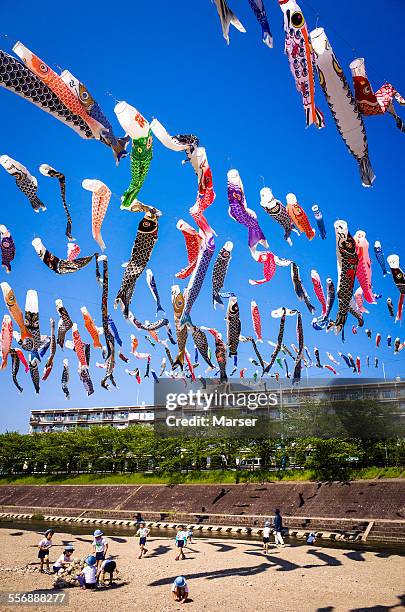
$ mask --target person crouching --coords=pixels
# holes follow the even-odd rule
[[[86,558],[85,563],[86,564],[81,572],[77,577],[78,582],[83,590],[88,589],[93,589],[97,588],[97,561],[94,555],[91,555]]]

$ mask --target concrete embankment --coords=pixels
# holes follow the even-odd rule
[[[328,535],[334,533],[352,538],[405,543],[405,480],[394,479],[373,481],[356,481],[344,483],[274,482],[258,484],[219,485],[0,485],[0,512],[7,514],[40,514],[51,517],[66,517],[78,521],[135,521],[141,518],[156,525],[171,527],[181,523],[191,524],[204,530],[225,531],[232,528],[259,531],[265,519],[273,514],[276,507],[284,514],[284,521],[291,534],[300,536],[311,530]]]

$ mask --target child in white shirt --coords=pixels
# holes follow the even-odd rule
[[[77,577],[78,582],[83,590],[88,589],[93,589],[97,587],[97,561],[94,555],[91,555],[86,558],[86,564],[81,572]]]
[[[74,550],[73,546],[68,545],[70,546],[66,546],[63,552],[53,565],[53,569],[54,573],[58,573],[60,569],[64,568],[68,566],[72,563],[72,557],[71,557]]]
[[[38,557],[40,560],[40,572],[49,573],[49,552],[52,545],[52,538],[54,534],[54,529],[49,529],[44,532],[45,537],[38,543],[39,552],[38,550]],[[43,567],[45,562],[46,564],[46,570],[44,571]]]
[[[108,549],[108,545],[107,540],[103,537],[104,533],[98,529],[94,531],[94,539],[92,544],[93,546],[93,555],[95,556],[97,568],[99,567],[104,560]]]
[[[263,549],[265,554],[268,554],[268,548],[270,540],[271,529],[269,521],[266,521],[263,528],[262,533]]]
[[[178,531],[176,535],[175,544],[178,549],[178,553],[175,558],[175,560],[183,560],[185,559],[184,550],[183,550],[187,540],[187,532],[184,531],[182,525],[178,525]]]
[[[149,533],[149,529],[147,528],[146,527],[144,522],[141,522],[138,531],[136,532],[136,536],[139,536],[139,541],[140,553],[138,559],[141,559],[143,555],[145,555],[148,551],[146,547],[145,548],[146,545],[147,537]]]

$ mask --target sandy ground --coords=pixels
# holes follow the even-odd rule
[[[304,543],[279,549],[273,547],[267,557],[262,554],[260,542],[211,539],[197,539],[186,551],[186,561],[176,561],[173,538],[151,538],[148,544],[149,554],[142,560],[137,559],[138,552],[137,539],[121,537],[108,537],[110,552],[116,559],[120,573],[120,579],[115,587],[83,592],[79,587],[65,589],[69,596],[68,610],[91,612],[103,610],[137,610],[166,612],[181,609],[234,612],[239,610],[248,611],[344,611],[405,609],[405,557],[384,552],[366,552],[308,546]],[[33,592],[40,590],[52,590],[53,576],[17,570],[38,565],[36,545],[41,537],[34,532],[0,529],[0,591]],[[51,562],[61,553],[63,544],[72,543],[75,548],[75,556],[81,557],[91,552],[92,536],[73,536],[63,533],[56,533],[50,558]],[[186,576],[190,589],[190,602],[181,605],[171,601],[170,587],[177,574]],[[47,610],[49,606],[2,606],[1,610]]]

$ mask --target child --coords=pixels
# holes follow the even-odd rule
[[[307,540],[307,544],[311,545],[316,543],[316,536],[314,532],[312,532],[308,535]]]
[[[186,603],[189,593],[189,588],[187,584],[186,579],[182,576],[178,576],[174,581],[171,590],[174,601],[182,603]]]
[[[190,527],[187,532],[187,542],[188,544],[192,544],[192,540],[193,532],[192,528]]]
[[[112,586],[114,577],[114,573],[119,574],[116,566],[116,562],[112,559],[105,559],[102,563],[100,568],[97,573],[97,580],[101,583],[105,583],[106,574],[109,574],[109,585]]]
[[[39,551],[38,552],[38,557],[40,560],[40,573],[50,573],[49,566],[49,551],[52,545],[52,538],[54,534],[54,529],[47,529],[44,534],[45,536],[38,544]],[[47,569],[44,571],[43,567],[44,565],[44,561],[45,561]]]
[[[93,546],[93,555],[95,555],[97,567],[98,568],[104,560],[108,549],[108,544],[106,540],[103,536],[105,534],[100,530],[98,529],[94,531],[94,539],[92,544]]]
[[[268,548],[270,540],[270,536],[271,530],[269,521],[266,521],[263,528],[262,533],[263,549],[265,554],[268,554]]]
[[[81,572],[77,577],[78,582],[83,590],[88,589],[95,589],[97,586],[97,566],[96,568],[97,561],[95,555],[91,555],[86,558],[85,562],[86,564]]]
[[[136,532],[136,536],[139,536],[139,541],[140,553],[138,559],[141,559],[143,555],[145,555],[148,551],[149,550],[145,547],[146,545],[147,537],[149,533],[149,529],[145,527],[145,522],[141,522],[138,531]]]
[[[176,535],[176,548],[180,549],[175,559],[176,560],[180,560],[178,559],[184,560],[185,558],[184,551],[183,551],[187,537],[187,534],[183,531],[183,527],[184,526],[180,525],[178,527],[178,531]]]
[[[68,566],[72,563],[72,559],[71,556],[74,550],[73,546],[69,545],[67,546],[66,546],[63,552],[53,565],[53,569],[54,573],[58,573],[60,569],[64,568]]]

